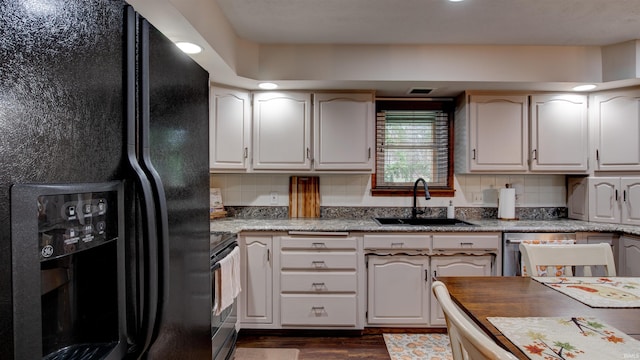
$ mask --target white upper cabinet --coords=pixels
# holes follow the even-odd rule
[[[589,178],[589,197],[588,201],[589,211],[589,221],[627,224],[632,225],[640,225],[640,178],[634,177],[625,178],[615,177],[596,177],[594,178]]]
[[[610,177],[604,177],[600,178],[589,178],[589,220],[598,222],[619,223],[620,219],[619,190],[620,178]]]
[[[374,167],[375,119],[374,92],[338,93],[280,92],[255,92],[251,97],[249,92],[213,87],[211,100],[210,153],[210,167],[212,171],[227,172],[336,172],[371,173]]]
[[[633,91],[616,92],[594,95],[593,115],[594,119],[594,140],[596,164],[596,170],[607,171],[635,171],[640,170],[640,90],[631,90]]]
[[[374,102],[372,93],[316,93],[314,97],[314,169],[319,170],[354,170],[373,171],[373,145],[375,138],[375,129]]]
[[[266,92],[253,94],[253,169],[260,170],[310,170],[312,161],[311,136],[311,93],[286,92]]]
[[[528,95],[490,94],[466,94],[466,102],[456,114],[455,134],[456,150],[456,173],[536,173],[586,173],[588,169],[588,139],[589,129],[587,96],[575,94],[540,94]]]
[[[587,96],[572,94],[546,94],[542,95],[532,95],[530,103],[531,114],[530,125],[531,123],[530,166],[532,171],[556,171],[585,173],[588,168],[588,137]]]
[[[588,184],[589,178],[585,177],[567,177],[567,191],[568,195],[567,200],[568,218],[573,219],[587,221],[589,220],[589,204],[588,199],[589,189]]]
[[[470,124],[470,140],[469,145],[471,154],[470,171],[527,171],[527,149],[528,127],[527,115],[528,109],[526,96],[471,95],[470,100],[469,114]]]
[[[210,147],[210,169],[215,170],[246,170],[249,165],[249,156],[251,152],[251,113],[250,96],[248,92],[217,87],[213,87],[211,92]]]
[[[622,200],[621,198],[622,203],[621,222],[624,224],[640,225],[640,178],[621,178]]]

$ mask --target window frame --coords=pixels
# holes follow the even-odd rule
[[[453,197],[455,193],[454,184],[454,121],[455,103],[454,99],[432,98],[376,98],[376,115],[382,110],[441,110],[447,113],[448,121],[448,158],[447,187],[429,187],[429,192],[432,197]],[[378,155],[375,158],[375,170],[371,177],[371,196],[384,196],[388,197],[401,196],[413,196],[413,186],[393,187],[377,187],[376,179],[378,166]],[[417,193],[420,196],[424,196],[424,190],[419,187]],[[378,140],[378,133],[376,130],[376,145]]]

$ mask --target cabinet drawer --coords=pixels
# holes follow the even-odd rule
[[[294,272],[286,271],[281,273],[281,292],[311,292],[316,293],[339,292],[351,292],[355,293],[357,289],[357,278],[355,272]]]
[[[430,235],[399,235],[389,234],[379,235],[376,234],[372,235],[364,235],[364,249],[418,249],[429,250],[429,245]]]
[[[356,252],[324,252],[320,253],[316,252],[293,252],[281,251],[281,269],[302,269],[325,270],[353,269],[357,269],[357,257]]]
[[[501,239],[499,235],[493,234],[464,235],[458,234],[445,234],[441,235],[433,235],[433,250],[449,249],[470,250],[492,250],[501,248]]]
[[[339,250],[357,250],[357,243],[356,238],[352,237],[339,236],[331,237],[288,237],[286,236],[281,238],[281,249],[310,250],[328,250],[332,249]]]
[[[303,325],[326,326],[356,326],[357,303],[355,294],[349,295],[299,295],[281,294],[281,321],[282,325]]]

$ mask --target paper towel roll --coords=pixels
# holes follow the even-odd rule
[[[500,189],[498,203],[498,219],[506,219],[510,220],[515,219],[515,188],[503,188],[505,189]]]

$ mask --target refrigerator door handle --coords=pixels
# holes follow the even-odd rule
[[[157,244],[156,208],[154,203],[152,187],[137,158],[136,151],[136,97],[136,14],[131,6],[127,6],[126,23],[126,98],[127,146],[126,153],[128,162],[137,187],[141,194],[141,203],[143,236],[140,244],[144,250],[143,289],[144,294],[141,309],[140,327],[136,335],[136,342],[134,351],[139,354],[144,354],[152,343],[156,332],[154,330],[157,326],[158,289],[156,285],[159,279],[157,259],[158,255]]]
[[[157,260],[159,275],[158,282],[154,283],[158,286],[157,292],[159,297],[158,302],[157,321],[158,325],[162,320],[162,312],[168,299],[169,256],[169,233],[167,201],[163,183],[158,172],[152,164],[150,150],[150,102],[149,79],[149,22],[142,17],[139,26],[139,72],[140,78],[139,107],[139,130],[138,137],[140,157],[139,161],[141,166],[150,182],[156,208],[156,226],[158,255]]]

